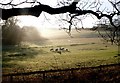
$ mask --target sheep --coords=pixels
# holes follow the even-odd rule
[[[66,52],[70,52],[68,48],[65,49]]]
[[[57,48],[55,49],[56,53],[59,49]]]
[[[68,48],[60,47],[58,48],[51,48],[50,51],[61,54],[63,52],[70,52]]]
[[[59,49],[59,51],[56,52],[60,54],[62,53]]]
[[[50,51],[54,51],[53,47],[52,49],[51,47]]]
[[[60,47],[60,50],[64,50],[65,48],[64,47]]]

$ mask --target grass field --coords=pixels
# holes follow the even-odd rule
[[[97,37],[99,36],[96,32],[88,31],[84,31],[84,30],[79,33],[75,31],[72,31],[72,38],[69,36],[64,32],[60,30],[53,30],[53,31],[45,36],[46,38],[46,40],[37,42],[35,43],[25,43],[25,42],[20,46],[4,46],[3,49],[2,54],[3,54],[2,58],[3,58],[2,62],[3,66],[3,73],[10,73],[34,71],[43,70],[57,69],[74,68],[84,67],[93,66],[103,65],[105,64],[118,63],[118,57],[116,57],[118,49],[116,45],[110,45],[112,44],[102,41],[102,39]],[[60,47],[63,47],[69,49],[69,52],[65,51],[60,53],[50,51],[51,47],[55,49]]]

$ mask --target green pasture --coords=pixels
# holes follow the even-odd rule
[[[39,44],[31,44],[29,43],[24,45],[18,46],[7,46],[3,47],[2,55],[2,59],[3,73],[8,73],[25,72],[42,70],[58,69],[73,68],[83,67],[94,66],[103,65],[107,64],[118,63],[118,58],[117,53],[118,49],[117,46],[109,44],[109,43],[101,41],[101,39],[99,38],[80,38],[76,37],[72,38],[68,37],[69,38],[61,38],[48,40],[47,39],[45,43],[41,45]],[[51,48],[60,48],[58,47],[63,47],[69,49],[69,52],[65,51],[66,52],[61,52],[61,54],[58,54],[60,53],[50,51]]]

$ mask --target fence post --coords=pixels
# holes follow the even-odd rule
[[[71,71],[71,75],[73,75],[73,68]]]
[[[45,83],[45,71],[43,74],[43,83]]]
[[[102,65],[99,66],[99,71],[102,71]]]
[[[13,83],[13,78],[11,74],[10,77],[10,83]]]

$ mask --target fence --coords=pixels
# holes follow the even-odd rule
[[[43,80],[41,81],[44,83],[45,83],[45,81],[47,78],[47,74],[50,73],[55,73],[66,72],[67,73],[68,72],[72,74],[74,71],[82,70],[91,69],[93,69],[91,70],[96,69],[98,71],[103,71],[101,70],[105,67],[116,66],[120,66],[120,64],[112,64],[108,65],[102,65],[94,67],[86,67],[78,68],[64,69],[50,70],[39,71],[29,72],[19,73],[9,74],[5,74],[1,75],[3,76],[3,83],[6,83],[4,82],[8,83],[9,80],[9,83],[11,83],[15,82],[15,77],[19,76],[18,77],[20,76],[21,77],[32,75],[36,76],[34,75],[36,74],[40,77],[42,78],[38,78]],[[34,80],[36,80],[35,78]],[[120,72],[119,71],[119,73],[120,73]],[[32,78],[32,80],[33,80],[33,79]],[[37,79],[37,80],[38,80],[39,79]]]

